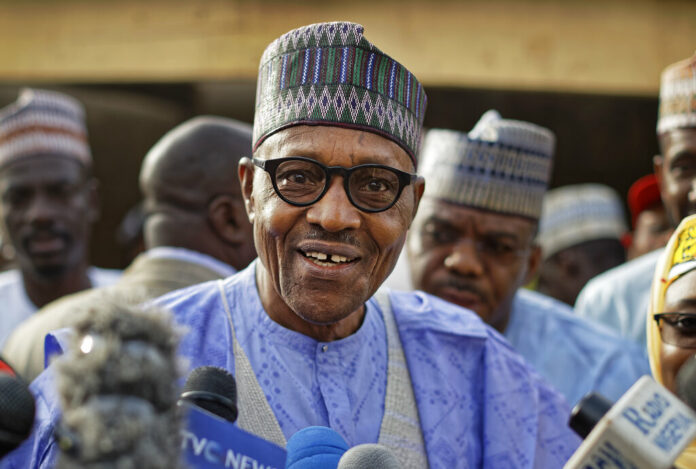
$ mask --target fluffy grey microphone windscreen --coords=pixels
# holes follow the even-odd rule
[[[178,393],[176,381],[179,376],[176,355],[178,336],[171,323],[170,316],[164,311],[153,309],[144,310],[106,303],[101,309],[86,312],[78,319],[75,336],[67,353],[55,362],[63,416],[57,432],[61,452],[58,468],[95,469],[180,468],[179,419],[176,408]]]

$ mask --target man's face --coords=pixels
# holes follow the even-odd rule
[[[504,330],[508,320],[512,299],[517,289],[532,277],[539,262],[540,250],[532,244],[536,227],[534,222],[519,217],[494,214],[445,202],[440,200],[428,198],[423,200],[409,234],[407,246],[412,280],[415,287],[476,312],[482,319],[500,331]]]
[[[676,280],[666,290],[663,312],[696,313],[696,270],[692,270]],[[676,375],[683,364],[696,353],[696,349],[690,348],[683,348],[676,345],[671,345],[663,342],[660,351],[660,357],[663,383],[667,389],[676,392]],[[674,325],[679,329],[683,329],[693,335],[693,328],[692,321],[689,320],[683,324]]]
[[[96,217],[95,187],[93,182],[85,178],[83,167],[75,161],[65,158],[49,156],[37,156],[15,162],[0,171],[0,194],[4,227],[15,249],[19,266],[24,273],[38,279],[52,279],[85,262],[90,226]]]
[[[663,155],[655,157],[655,174],[658,180],[662,199],[668,216],[675,227],[686,216],[696,213],[696,129],[692,128],[671,130],[660,137],[660,142]]]
[[[632,243],[629,249],[629,258],[634,258],[657,249],[666,245],[673,231],[672,224],[668,218],[663,205],[660,204],[641,211],[637,218]]]
[[[283,201],[275,192],[268,173],[247,161],[240,164],[240,175],[248,214],[253,225],[255,246],[262,264],[259,280],[259,289],[264,306],[274,319],[280,314],[299,317],[304,321],[317,325],[331,325],[362,309],[363,304],[376,290],[392,270],[404,242],[406,231],[416,210],[424,185],[422,179],[405,187],[396,204],[387,210],[379,213],[367,213],[353,206],[346,195],[342,176],[334,176],[325,195],[314,204],[303,207],[293,206]],[[255,156],[262,159],[274,159],[292,156],[307,157],[328,166],[350,167],[370,163],[382,164],[408,172],[413,172],[413,165],[407,153],[392,141],[369,132],[325,126],[294,126],[276,133],[263,142]],[[291,323],[294,319],[285,317],[282,322]]]

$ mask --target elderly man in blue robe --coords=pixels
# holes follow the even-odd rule
[[[501,336],[471,312],[423,293],[389,293],[378,289],[394,267],[424,189],[424,179],[414,174],[426,99],[422,86],[409,71],[368,42],[360,25],[348,23],[322,23],[295,29],[271,43],[261,58],[257,90],[253,157],[240,161],[239,176],[259,258],[245,270],[223,281],[207,283],[175,292],[155,301],[173,312],[176,321],[187,328],[179,352],[189,360],[191,369],[204,365],[221,366],[232,372],[238,381],[239,427],[283,446],[296,431],[311,425],[327,426],[338,432],[351,445],[379,442],[392,450],[405,468],[485,467],[559,468],[580,442],[566,425],[569,409],[563,398],[518,356]],[[41,457],[52,450],[38,442],[35,453]]]

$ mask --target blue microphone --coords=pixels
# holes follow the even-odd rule
[[[336,469],[342,456],[349,448],[345,440],[336,432],[328,427],[316,426],[311,426],[296,432],[288,441],[286,446],[287,454],[285,469]]]

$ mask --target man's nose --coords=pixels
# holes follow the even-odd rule
[[[31,202],[27,208],[25,216],[28,221],[33,224],[42,225],[52,224],[55,219],[57,209],[51,198],[43,194],[37,194],[32,198]]]
[[[307,214],[307,218],[308,222],[318,225],[327,231],[332,232],[338,232],[347,229],[356,229],[360,227],[361,221],[361,216],[358,209],[351,203],[344,189],[342,177],[334,177],[329,186],[328,190],[321,199],[309,207]]]
[[[452,250],[445,259],[444,263],[446,268],[462,276],[470,276],[477,277],[483,275],[484,271],[483,263],[474,241],[467,239],[458,241],[454,246]]]

